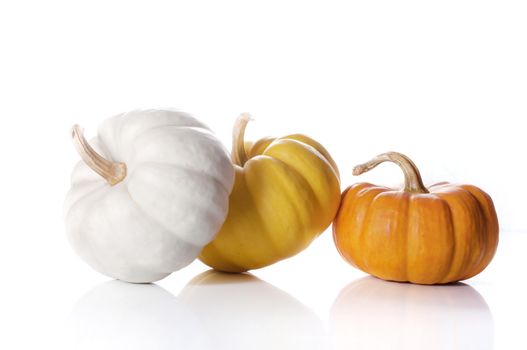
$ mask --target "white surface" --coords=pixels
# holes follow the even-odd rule
[[[102,118],[139,107],[175,107],[195,114],[206,122],[229,144],[231,122],[243,111],[251,112],[260,124],[249,128],[249,135],[280,134],[290,132],[303,132],[314,136],[331,151],[344,174],[350,174],[352,166],[384,151],[395,150],[409,154],[422,169],[426,182],[448,181],[468,181],[487,189],[496,201],[504,227],[512,230],[527,229],[519,198],[527,197],[527,187],[521,186],[527,167],[521,160],[526,145],[522,123],[527,114],[527,44],[527,4],[524,0],[512,1],[447,0],[437,3],[418,1],[282,1],[163,1],[95,0],[88,2],[65,0],[33,1],[0,1],[0,89],[2,117],[9,121],[9,129],[2,131],[2,143],[16,145],[17,153],[0,155],[19,165],[32,159],[38,169],[52,161],[55,171],[46,174],[48,183],[56,182],[52,195],[63,185],[74,155],[66,133],[71,124],[78,123],[93,132]],[[389,178],[379,172],[362,178],[398,182],[400,174],[394,170]],[[45,141],[50,154],[45,157],[34,146],[35,139]],[[21,179],[19,174],[7,174],[9,180]]]
[[[445,286],[423,286],[385,282],[364,275],[341,260],[333,246],[330,233],[326,232],[311,248],[296,257],[254,273],[254,277],[241,278],[235,275],[226,275],[223,284],[189,284],[191,280],[208,269],[198,262],[155,285],[134,285],[105,279],[66,253],[56,264],[42,258],[32,275],[4,287],[1,307],[5,330],[0,340],[0,348],[107,349],[270,349],[521,349],[527,347],[524,331],[524,316],[527,312],[526,298],[527,284],[521,277],[524,273],[524,249],[527,242],[527,235],[504,232],[497,257],[483,273],[461,285]]]
[[[260,328],[250,326],[254,318],[268,324],[270,319],[297,336],[306,331],[337,347],[348,341],[370,344],[388,341],[393,346],[431,339],[428,346],[472,342],[477,350],[492,342],[497,349],[526,348],[524,332],[526,285],[522,278],[525,273],[526,230],[525,203],[527,187],[522,185],[526,172],[524,122],[527,112],[527,20],[526,1],[262,1],[36,1],[0,1],[0,141],[2,218],[0,222],[0,312],[2,349],[67,348],[74,334],[83,339],[105,335],[138,344],[152,336],[155,342],[210,340],[207,324],[200,320],[203,312],[178,299],[187,282],[205,269],[197,262],[160,283],[166,292],[151,288],[134,295],[130,288],[104,288],[82,297],[106,280],[81,262],[67,244],[61,214],[71,169],[78,159],[67,136],[72,123],[82,124],[90,138],[103,118],[138,107],[172,106],[192,113],[208,124],[228,146],[232,121],[241,111],[251,112],[257,120],[248,129],[249,137],[296,132],[308,133],[327,147],[341,168],[343,188],[358,180],[351,176],[352,166],[384,151],[395,150],[409,154],[420,167],[426,183],[445,180],[475,183],[493,196],[504,233],[497,258],[483,274],[467,282],[475,290],[450,288],[442,298],[460,299],[475,310],[447,303],[443,309],[433,302],[397,304],[391,286],[386,286],[386,300],[367,295],[359,306],[344,293],[342,314],[331,307],[341,291],[363,275],[345,264],[335,252],[328,231],[310,249],[291,260],[256,272],[273,296],[248,288],[249,298],[270,307],[257,308],[257,313],[215,309],[219,329],[227,326],[231,336],[243,328],[250,336]],[[155,303],[137,311],[124,307],[121,313],[107,315],[123,322],[103,323],[92,300],[114,293],[130,299],[131,308],[143,304],[140,298],[155,299]],[[403,176],[394,166],[384,166],[360,179],[388,185],[399,183]],[[224,305],[223,295],[237,292],[231,285],[218,296],[201,293],[205,305]],[[420,300],[435,300],[434,289],[414,288],[407,293]],[[264,344],[272,338],[266,333],[255,336],[257,344]],[[342,322],[350,325],[350,338],[342,338]],[[356,314],[344,314],[348,308],[357,309]]]

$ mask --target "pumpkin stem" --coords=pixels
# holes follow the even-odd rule
[[[84,162],[93,170],[107,181],[112,186],[122,181],[127,176],[127,168],[125,163],[119,162],[113,162],[104,158],[91,147],[85,138],[82,130],[79,125],[74,125],[71,130],[74,146]]]
[[[237,165],[242,166],[245,164],[248,159],[247,153],[245,148],[245,144],[244,137],[247,124],[252,120],[251,116],[247,113],[242,113],[236,120],[233,129],[233,136],[231,158],[232,162]]]
[[[382,163],[387,161],[395,163],[401,168],[404,173],[405,179],[405,187],[403,191],[419,193],[430,193],[424,185],[419,170],[409,157],[397,152],[388,152],[379,155],[368,162],[355,166],[353,170],[353,175],[359,175],[369,171]]]

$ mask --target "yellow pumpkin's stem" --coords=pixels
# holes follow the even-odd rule
[[[247,153],[245,148],[245,144],[244,137],[247,124],[252,120],[251,116],[247,113],[242,113],[236,120],[233,129],[233,136],[231,158],[232,162],[237,165],[242,166],[245,164],[248,159]]]
[[[93,170],[107,181],[112,186],[122,181],[127,176],[127,168],[125,163],[119,162],[113,162],[104,158],[92,148],[84,137],[81,127],[78,125],[74,125],[71,130],[74,145],[77,151],[85,163]]]
[[[424,185],[419,170],[409,157],[397,152],[388,152],[379,155],[368,162],[355,166],[353,170],[353,175],[359,175],[369,171],[382,163],[387,161],[395,163],[403,170],[405,178],[405,187],[403,191],[419,193],[430,193]]]

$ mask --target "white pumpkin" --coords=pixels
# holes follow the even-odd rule
[[[187,114],[172,110],[137,110],[112,117],[103,122],[99,129],[99,135],[88,144],[78,126],[73,127],[72,136],[76,147],[83,160],[73,170],[71,181],[72,185],[65,202],[65,217],[67,234],[74,249],[94,269],[110,277],[130,282],[141,283],[153,282],[161,279],[191,263],[199,254],[203,246],[210,242],[219,230],[227,215],[229,195],[234,181],[234,169],[228,153],[221,143],[206,126]]]

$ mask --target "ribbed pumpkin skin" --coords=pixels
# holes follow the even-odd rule
[[[422,284],[443,284],[467,279],[480,273],[492,260],[498,244],[498,220],[491,197],[476,186],[441,183],[428,188],[430,193],[415,193],[395,190],[366,183],[359,183],[350,187],[343,193],[341,205],[333,226],[334,240],[341,255],[354,266],[381,279]]]
[[[329,154],[319,143],[304,135],[290,135],[278,139],[264,138],[254,144],[246,142],[245,147],[249,159],[242,167],[236,166],[235,184],[229,200],[229,212],[222,228],[214,240],[203,249],[200,258],[204,263],[215,269],[228,272],[242,272],[263,267],[292,256],[303,250],[321,233],[331,224],[340,204],[340,185],[337,167]]]

